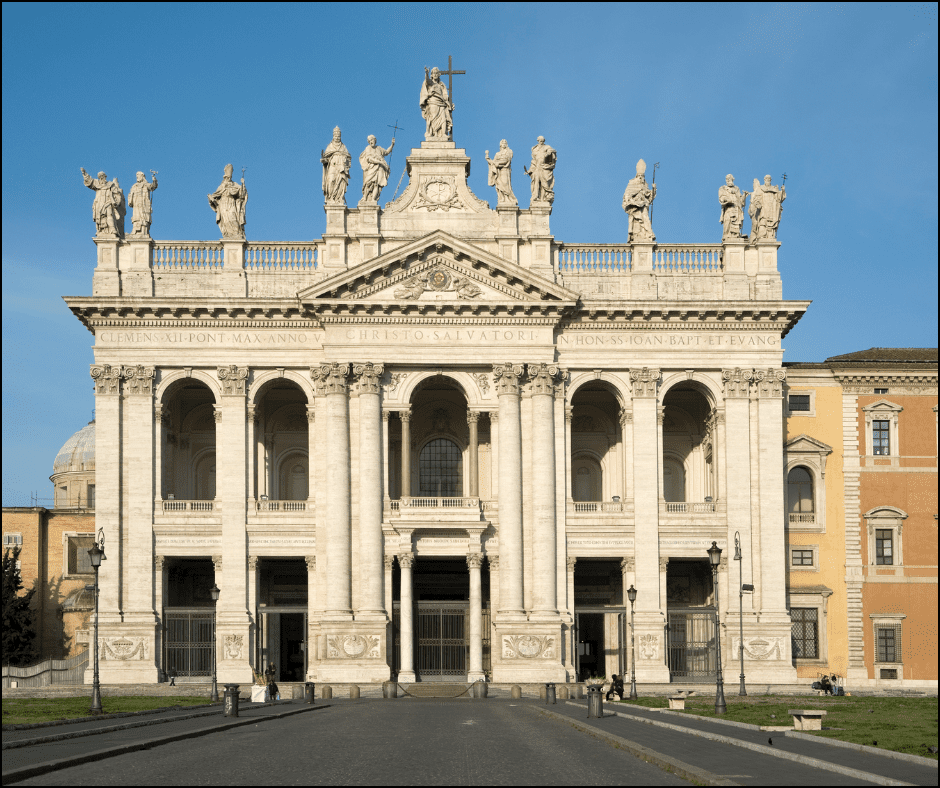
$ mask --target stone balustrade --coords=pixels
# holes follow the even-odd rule
[[[318,263],[318,244],[314,243],[268,242],[248,242],[245,247],[245,268],[250,271],[281,272],[314,272]]]
[[[561,274],[566,275],[588,274],[611,275],[621,275],[630,273],[632,262],[632,248],[627,245],[593,244],[578,244],[572,245],[564,244],[559,246],[557,253],[558,269]]]
[[[258,512],[305,512],[313,509],[312,502],[300,500],[259,500],[250,502]]]
[[[157,270],[175,272],[202,271],[222,269],[224,261],[222,241],[162,241],[153,243],[152,252],[152,269]]]
[[[788,520],[789,524],[812,525],[816,523],[816,517],[815,513],[788,513]]]
[[[701,502],[697,503],[687,502],[660,502],[660,512],[666,514],[690,514],[713,513],[726,511],[723,503],[709,502]]]
[[[618,513],[626,511],[628,507],[623,501],[607,502],[577,502],[569,501],[567,507],[568,514],[597,513]]]
[[[653,254],[653,270],[658,273],[671,274],[708,274],[721,275],[723,270],[722,257],[722,244],[669,244],[655,247]]]
[[[173,499],[171,500],[162,500],[160,508],[164,512],[185,512],[189,513],[208,512],[220,511],[220,502],[212,500],[183,500]]]

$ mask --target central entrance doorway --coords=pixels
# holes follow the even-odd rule
[[[690,682],[711,682],[715,678],[717,657],[714,594],[711,571],[707,560],[691,559],[670,559],[667,569],[667,635],[668,643],[667,660],[671,681]]]
[[[469,602],[455,602],[445,603],[420,600],[417,604],[416,627],[417,646],[415,665],[416,675],[419,681],[463,681],[467,675],[469,643],[467,639]]]

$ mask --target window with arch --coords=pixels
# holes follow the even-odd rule
[[[430,497],[462,497],[463,493],[462,451],[453,441],[443,438],[430,440],[422,449],[419,460],[420,495]]]
[[[307,500],[309,488],[309,467],[306,455],[300,454],[292,454],[280,462],[279,473],[279,488],[278,495],[281,500]]]
[[[802,466],[796,466],[789,471],[787,479],[787,506],[791,521],[802,522],[806,516],[808,522],[813,522],[815,512],[813,476],[808,469]]]
[[[575,459],[572,465],[573,480],[572,485],[573,500],[577,502],[596,502],[602,500],[602,468],[595,458],[582,456]]]

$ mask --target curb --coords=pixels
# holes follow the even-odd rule
[[[750,750],[782,759],[796,762],[808,766],[885,786],[905,786],[913,784],[856,769],[835,764],[812,757],[788,753],[769,747],[722,735],[649,719],[647,718],[621,712],[612,712],[617,716],[655,726],[661,727]],[[566,704],[581,708],[580,704],[569,701]]]
[[[735,786],[740,785],[728,779],[649,749],[641,745],[605,731],[551,711],[529,704],[524,704],[535,711],[558,721],[565,722],[577,730],[587,733],[631,754],[644,761],[685,779],[706,785],[727,786]]]
[[[197,731],[175,734],[111,748],[105,748],[79,755],[52,760],[8,771],[2,773],[2,784],[9,784],[59,770],[132,752],[149,749],[166,744],[216,733],[239,727],[291,716],[311,711],[329,708],[328,704],[320,706],[309,706],[280,714],[240,719],[236,722],[222,724]]]
[[[904,753],[841,740],[794,731],[784,734],[790,737],[824,743],[869,754],[875,754],[906,761],[923,766],[938,768],[938,760],[908,753]]]
[[[3,733],[59,726],[67,724],[125,718],[192,708],[198,708],[202,709],[222,705],[221,701],[216,703],[202,704],[190,706],[177,705],[132,712],[118,712],[92,716],[88,716],[35,723],[3,724],[1,729]]]

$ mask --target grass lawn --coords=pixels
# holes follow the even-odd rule
[[[792,725],[789,709],[825,709],[828,713],[823,719],[823,727],[842,729],[825,731],[813,734],[871,746],[876,741],[878,747],[937,759],[937,755],[927,752],[927,746],[938,744],[938,698],[882,697],[829,697],[766,695],[741,697],[726,694],[727,712],[722,718],[757,725]],[[714,689],[686,701],[686,712],[714,718]],[[624,701],[622,705],[637,705],[652,708],[668,708],[667,698],[641,698],[634,702]]]
[[[89,716],[90,697],[74,697],[70,698],[2,698],[2,724],[17,724],[45,722]],[[102,702],[105,713],[141,711],[176,706],[201,706],[212,702],[205,697],[171,696],[128,696],[126,697],[103,697]]]

